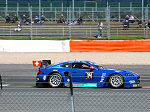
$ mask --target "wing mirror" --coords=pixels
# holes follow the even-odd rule
[[[92,66],[90,66],[91,71],[92,70],[94,70],[96,69]]]

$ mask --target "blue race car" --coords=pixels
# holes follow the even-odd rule
[[[60,63],[55,65],[51,65],[51,61],[49,60],[44,60],[40,63],[42,63],[37,74],[36,81],[36,86],[39,87],[47,86],[56,88],[57,87],[66,87],[68,86],[70,81],[68,77],[65,74],[66,72],[70,74],[72,78],[73,87],[111,87],[115,88],[126,87],[141,87],[140,82],[140,76],[136,73],[129,71],[117,69],[106,69],[99,65],[93,62],[87,61],[71,61]]]

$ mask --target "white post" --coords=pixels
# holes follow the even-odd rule
[[[79,18],[81,14],[80,8],[79,9]]]
[[[107,3],[107,23],[108,21],[107,30],[107,37],[109,41],[110,39],[110,6],[108,2]]]
[[[120,1],[118,4],[118,10],[119,10],[118,14],[119,18],[119,23],[120,21],[120,17],[121,19],[120,14]]]
[[[84,12],[86,7],[86,2],[84,2]]]
[[[74,13],[74,0],[72,0],[72,20],[75,20]]]
[[[62,13],[63,11],[63,1],[62,3]]]
[[[68,14],[69,10],[67,6],[67,23],[69,20],[69,16],[68,18],[69,12]]]
[[[130,2],[130,11],[132,11],[132,2]]]
[[[50,3],[50,6],[52,12],[52,3]]]
[[[92,6],[92,20],[93,22],[94,20],[94,11],[93,10],[94,10]]]
[[[71,40],[71,7],[69,7],[69,23],[70,21],[69,26],[69,40]]]
[[[144,0],[142,0],[142,22],[144,19],[143,13],[144,9]]]
[[[8,1],[6,0],[5,6],[6,4],[5,9],[6,7],[5,12],[5,17],[7,15],[8,11]]]
[[[39,0],[39,18],[41,14],[41,0]]]
[[[17,18],[19,14],[18,15],[19,9],[19,3],[17,1]]]
[[[147,20],[144,22],[148,23],[148,3],[145,11],[147,13],[145,14],[146,16],[145,20]],[[146,26],[146,39],[148,39],[148,26]]]
[[[30,31],[30,38],[32,41],[32,6],[30,4],[30,16],[31,20]]]
[[[56,18],[56,6],[55,9],[55,21],[57,21]]]
[[[94,11],[97,11],[97,1],[95,5],[96,10]]]

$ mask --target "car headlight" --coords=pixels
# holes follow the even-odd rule
[[[134,76],[134,75],[130,73],[126,73],[125,76]]]

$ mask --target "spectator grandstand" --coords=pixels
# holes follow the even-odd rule
[[[72,7],[72,1],[66,0],[41,0],[41,6],[38,0],[23,0],[25,1],[17,0],[8,0],[7,8],[6,5],[5,0],[1,0],[0,3],[0,30],[1,28],[0,36],[11,36],[9,37],[17,36],[21,36],[25,37],[32,35],[38,37],[66,37],[70,36],[74,38],[80,37],[81,38],[93,38],[97,33],[97,25],[101,20],[104,24],[103,31],[103,37],[110,39],[109,37],[117,36],[117,37],[126,35],[131,36],[143,38],[149,38],[148,36],[150,32],[148,31],[147,27],[145,27],[149,19],[149,15],[148,11],[150,9],[146,6],[150,3],[145,1],[143,5],[143,10],[142,5],[138,0],[132,0],[132,2],[127,0],[110,0],[109,4],[107,4],[106,0],[94,0],[96,1],[90,0],[75,0],[74,11]],[[4,23],[5,18],[8,13],[11,20],[15,14],[18,19],[18,21],[22,22],[22,28],[20,32],[14,32],[18,22],[11,23],[11,22]],[[72,24],[72,29],[68,24],[72,21],[77,21],[78,24]],[[129,15],[128,22],[124,23],[126,19],[125,18],[126,15]],[[31,26],[26,26],[32,22],[32,33],[30,30]],[[24,23],[23,21],[23,15],[27,15]],[[124,28],[129,30],[123,30]],[[127,25],[127,27],[123,26]],[[32,5],[32,10],[31,8]],[[43,18],[42,16],[43,13]],[[74,14],[74,19],[73,17]]]

